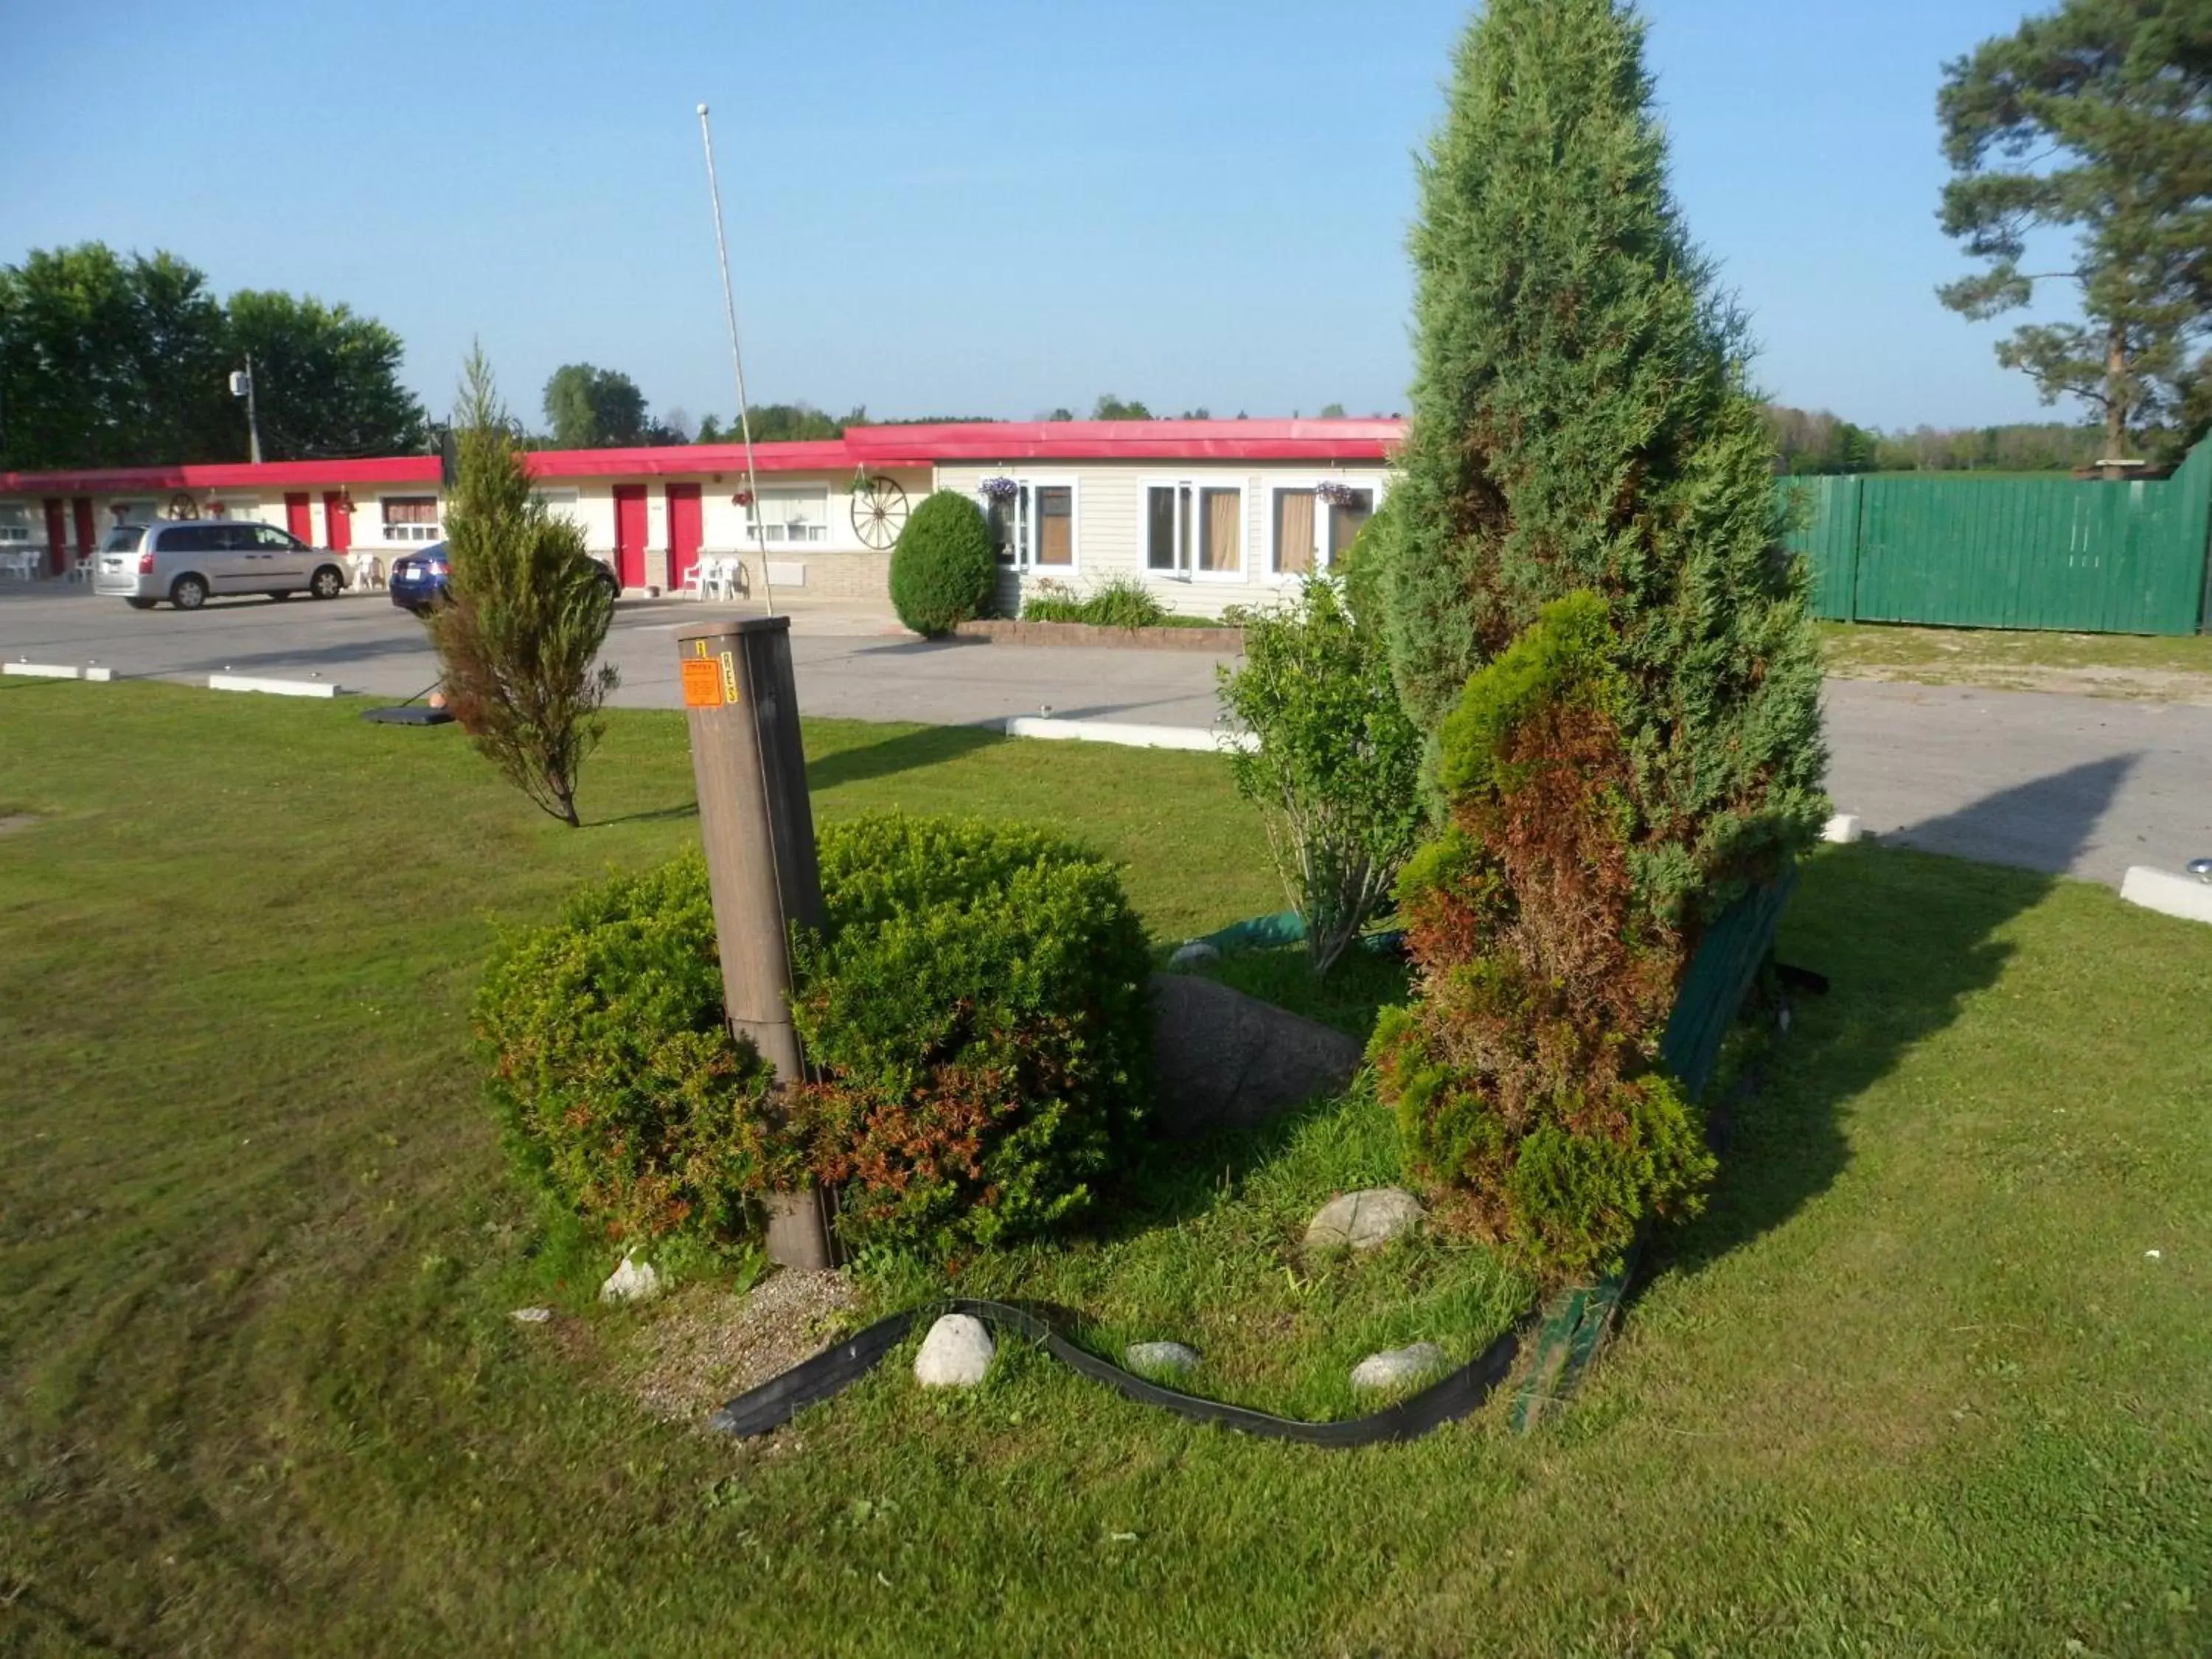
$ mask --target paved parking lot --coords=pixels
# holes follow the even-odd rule
[[[2131,862],[2178,869],[2191,857],[2212,855],[2212,709],[2144,702],[1833,680],[1828,689],[1832,793],[1874,832],[1909,845],[2116,884]],[[801,601],[789,605],[801,703],[812,714],[956,724],[994,721],[1049,708],[1059,715],[1200,726],[1212,723],[1214,658],[1197,653],[924,642],[904,634],[884,611],[864,605]],[[0,659],[105,663],[120,674],[189,678],[222,671],[333,680],[343,689],[397,698],[423,691],[438,676],[419,623],[377,595],[278,604],[258,599],[218,602],[198,613],[143,612],[56,583],[24,592],[0,587]],[[731,609],[663,600],[622,604],[607,653],[623,675],[617,703],[678,708],[675,638],[679,630]]]

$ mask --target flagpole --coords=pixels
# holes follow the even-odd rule
[[[720,197],[707,102],[696,105],[705,156],[734,374],[741,438],[744,448],[747,499],[745,507],[754,547],[760,550],[763,593],[768,614],[775,615],[772,586],[769,574],[767,551],[758,514],[758,489],[740,344],[728,258],[723,213]]]

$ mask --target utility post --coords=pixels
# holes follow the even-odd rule
[[[799,721],[787,617],[720,623],[678,635],[679,665],[729,1025],[734,1036],[751,1041],[775,1072],[780,1088],[805,1080],[805,1062],[790,1011],[792,977],[789,944],[793,925],[822,928],[824,915]],[[781,1266],[817,1269],[833,1265],[826,1194],[811,1189],[769,1194],[768,1254]]]
[[[245,355],[246,369],[242,372],[233,372],[229,382],[232,395],[245,398],[249,423],[250,461],[258,466],[262,461],[262,453],[258,425],[258,411],[251,355]]]

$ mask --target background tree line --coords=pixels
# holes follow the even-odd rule
[[[102,243],[32,252],[19,265],[0,266],[0,468],[34,470],[246,459],[249,448],[246,407],[228,391],[228,375],[252,358],[264,459],[276,460],[388,453],[421,449],[426,438],[422,407],[398,381],[403,343],[383,324],[309,296],[246,289],[219,300],[202,271],[170,253],[119,255]]]
[[[1857,425],[1826,410],[1810,411],[1780,404],[1767,404],[1765,412],[1783,471],[1802,475],[1926,471],[2041,471],[2073,470],[2089,465],[2106,454],[2105,434],[2100,426],[2055,422],[2020,422],[1980,427],[1939,428],[1925,424],[1909,431],[1886,432]]]

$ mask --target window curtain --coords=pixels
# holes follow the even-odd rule
[[[1037,543],[1035,563],[1042,566],[1067,567],[1073,563],[1072,490],[1066,486],[1047,486],[1036,489]]]
[[[1205,528],[1201,550],[1201,568],[1211,573],[1235,573],[1241,568],[1241,492],[1227,489],[1200,491],[1205,508]]]
[[[1315,543],[1315,493],[1311,490],[1285,490],[1276,494],[1274,550],[1276,571],[1285,574],[1304,574],[1311,571]]]

